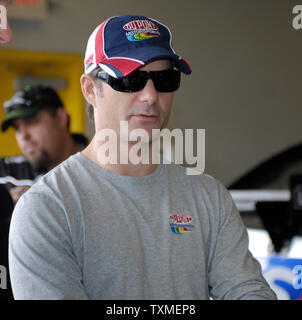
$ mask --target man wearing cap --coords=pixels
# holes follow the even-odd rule
[[[11,215],[14,206],[20,197],[38,178],[70,156],[80,150],[85,145],[80,146],[74,138],[70,133],[68,128],[69,118],[57,93],[51,87],[39,86],[27,86],[23,90],[19,91],[8,101],[4,105],[6,117],[1,126],[2,131],[6,131],[10,126],[14,127],[17,141],[20,148],[24,155],[15,157],[0,158],[0,172],[1,206],[0,225],[1,231],[1,251],[0,264],[7,265],[8,231]],[[0,291],[0,300],[2,295],[9,296],[9,289]],[[75,135],[76,138],[80,135]]]
[[[55,90],[46,86],[39,85],[35,86],[28,86],[14,94],[12,98],[3,104],[6,116],[0,127],[4,133],[11,125],[15,130],[16,138],[19,146],[24,156],[4,158],[0,159],[0,183],[5,185],[9,189],[14,202],[16,203],[21,194],[33,184],[36,178],[53,168],[73,154],[80,150],[80,147],[73,138],[69,131],[69,117],[64,108],[61,100]]]
[[[261,274],[261,267],[248,250],[248,236],[228,191],[217,180],[207,175],[186,175],[186,169],[178,165],[153,162],[134,164],[130,159],[135,145],[120,128],[121,122],[126,122],[130,133],[137,129],[145,132],[148,139],[143,139],[142,144],[151,150],[154,143],[153,130],[163,129],[167,125],[174,95],[180,84],[180,72],[190,74],[191,70],[187,62],[175,53],[171,45],[171,33],[165,25],[153,19],[142,16],[126,15],[107,19],[94,30],[88,41],[84,64],[85,72],[81,78],[82,91],[88,103],[93,106],[96,134],[87,148],[71,157],[39,180],[18,202],[14,212],[10,233],[10,248],[11,278],[15,299],[210,299],[277,299]],[[100,152],[105,143],[104,134],[116,132],[119,162],[103,161],[107,153]]]

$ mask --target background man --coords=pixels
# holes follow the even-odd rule
[[[24,156],[0,158],[0,176],[1,202],[4,206],[1,209],[1,219],[0,224],[3,231],[1,234],[1,259],[0,264],[7,266],[8,233],[10,220],[13,207],[21,196],[38,178],[70,156],[85,147],[86,139],[80,135],[72,135],[69,130],[69,117],[58,94],[52,88],[44,86],[28,86],[18,92],[8,101],[4,105],[6,117],[2,124],[2,131],[6,131],[10,126],[14,127],[17,141],[20,148]],[[0,293],[8,295],[9,289],[4,293]]]
[[[149,138],[142,142],[152,149],[152,130],[164,128],[168,123],[174,95],[180,84],[180,71],[188,75],[192,72],[186,61],[177,55],[171,46],[171,34],[168,27],[146,16],[125,16],[110,18],[97,27],[89,38],[85,58],[85,72],[81,78],[82,91],[88,103],[93,106],[96,134],[86,149],[74,155],[43,177],[27,192],[20,199],[15,209],[10,230],[10,263],[11,277],[15,298],[24,299],[207,299],[211,296],[215,299],[273,299],[277,298],[261,275],[261,267],[248,251],[248,237],[237,210],[227,190],[217,181],[208,175],[188,176],[185,168],[174,164],[141,163],[134,165],[131,161],[131,150],[136,146],[119,130],[121,121],[126,121],[130,132],[142,128]],[[99,138],[104,129],[110,129],[116,133],[118,155],[129,160],[128,164],[104,162],[105,154],[99,152],[105,142]]]
[[[2,131],[6,131],[10,125],[14,127],[17,141],[20,148],[24,156],[5,158],[0,159],[0,183],[5,184],[11,195],[15,204],[23,192],[27,190],[38,176],[45,173],[59,164],[73,154],[85,146],[86,140],[80,135],[72,135],[69,130],[69,117],[58,94],[52,88],[44,86],[28,86],[16,93],[9,101],[5,102],[4,106],[6,117],[2,124]]]

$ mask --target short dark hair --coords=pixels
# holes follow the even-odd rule
[[[88,118],[90,121],[94,122],[94,108],[91,104],[87,103],[86,104],[86,111]]]

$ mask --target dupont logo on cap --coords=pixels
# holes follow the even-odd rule
[[[96,27],[88,39],[84,61],[85,73],[90,73],[96,68],[100,67],[110,75],[115,78],[121,78],[126,76],[143,66],[156,59],[164,59],[171,60],[173,66],[186,74],[191,74],[191,69],[189,65],[183,58],[176,54],[172,46],[172,35],[168,27],[161,23],[153,19],[144,16],[132,15],[123,15],[109,18]]]
[[[153,23],[149,20],[134,20],[124,25],[123,28],[125,30],[153,30],[158,31],[158,27]]]
[[[123,29],[127,31],[126,35],[129,41],[140,41],[149,39],[155,37],[159,37],[160,35],[160,31],[159,33],[158,28],[152,21],[148,20],[135,20],[128,23],[123,26]]]

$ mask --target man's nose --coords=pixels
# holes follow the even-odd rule
[[[7,20],[7,25],[5,29],[4,28],[0,28],[0,43],[3,44],[11,42],[12,38],[12,32],[8,21]]]
[[[146,84],[144,88],[140,93],[140,99],[145,102],[148,102],[149,105],[153,105],[158,99],[158,92],[155,87],[153,81],[154,80],[149,79]]]

